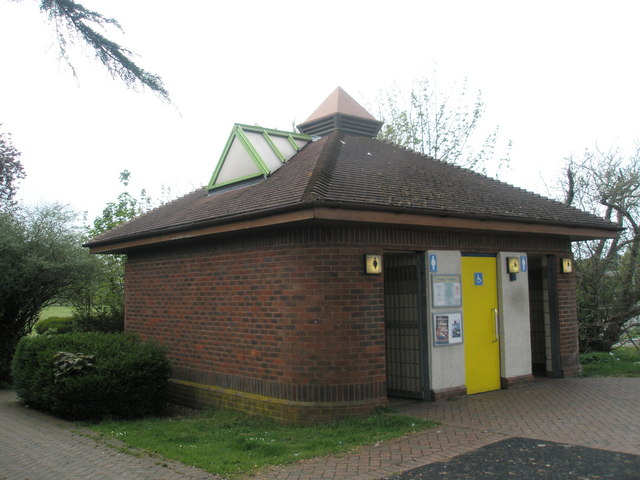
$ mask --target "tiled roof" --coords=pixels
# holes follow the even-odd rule
[[[604,219],[459,167],[435,160],[398,146],[362,136],[336,131],[306,146],[277,171],[259,183],[209,195],[204,187],[147,213],[92,240],[87,246],[105,245],[122,241],[263,216],[275,213],[320,206],[412,213],[418,214],[597,229],[615,232],[618,227]]]

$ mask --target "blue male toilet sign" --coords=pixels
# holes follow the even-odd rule
[[[474,275],[474,285],[477,286],[483,286],[484,283],[483,278],[483,273],[481,272],[475,272]]]
[[[432,272],[437,272],[437,255],[435,254],[429,254],[429,271]]]
[[[527,270],[527,257],[525,256],[520,256],[520,271],[522,272],[526,272]]]

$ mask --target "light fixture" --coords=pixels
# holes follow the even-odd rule
[[[518,257],[507,257],[507,272],[509,275],[509,281],[517,281],[517,275],[520,271],[520,263]]]
[[[382,274],[382,255],[365,255],[365,270],[366,274]]]
[[[563,273],[571,273],[573,270],[573,262],[571,258],[562,258],[561,263],[562,274]]]
[[[520,265],[519,258],[517,257],[507,257],[507,272],[511,274],[519,273],[520,271]]]

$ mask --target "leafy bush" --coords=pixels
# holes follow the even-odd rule
[[[592,353],[582,354],[580,357],[581,364],[584,365],[602,363],[608,363],[613,357],[613,353],[597,352],[590,352]]]
[[[91,267],[93,257],[83,245],[83,233],[78,226],[77,215],[64,206],[53,204],[30,209],[21,208],[11,213],[0,211],[0,382],[9,382],[12,358],[19,340],[31,333],[34,324],[38,321],[42,309],[53,301],[64,298],[79,285],[83,284]]]
[[[23,338],[18,345],[12,364],[15,388],[21,400],[33,407],[73,419],[95,420],[107,417],[123,418],[127,419],[162,413],[166,400],[166,391],[169,375],[169,364],[164,349],[156,344],[143,342],[133,335],[117,333],[109,334],[92,332],[30,337]]]
[[[34,326],[34,330],[37,334],[44,335],[57,334],[70,333],[76,329],[75,320],[71,317],[65,317],[53,316],[39,320]]]
[[[75,321],[79,331],[86,332],[103,332],[105,333],[120,332],[124,331],[124,315],[123,311],[114,311],[106,309],[95,311],[89,314],[84,313],[75,315]]]
[[[34,326],[33,332],[43,335],[58,334],[76,332],[100,332],[107,333],[122,332],[124,329],[124,316],[122,312],[114,312],[102,310],[97,310],[90,314],[81,314],[77,313],[72,317],[66,317],[56,316],[44,318],[37,322]]]

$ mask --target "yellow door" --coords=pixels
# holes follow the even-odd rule
[[[500,389],[500,362],[499,351],[498,312],[496,259],[492,257],[479,257],[463,256],[462,261],[462,283],[466,384],[468,394],[471,394]]]

